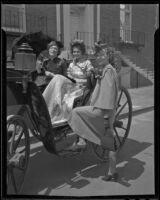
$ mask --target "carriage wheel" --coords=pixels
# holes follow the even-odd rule
[[[24,180],[24,179],[28,165],[29,160],[30,148],[29,133],[25,122],[23,118],[19,116],[12,115],[7,117],[7,193],[10,194],[17,194],[21,191]]]
[[[119,152],[121,148],[124,144],[128,136],[131,124],[132,118],[132,104],[129,92],[123,87],[121,87],[121,88],[118,95],[117,109],[115,118],[114,127],[116,144],[117,148],[117,152]],[[92,146],[95,154],[100,161],[107,161],[108,159],[108,150],[99,145],[93,144],[92,142]]]

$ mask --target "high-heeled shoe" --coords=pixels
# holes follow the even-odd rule
[[[117,181],[119,176],[117,172],[113,174],[109,174],[105,175],[106,176],[102,179],[105,181],[115,181],[116,182]]]

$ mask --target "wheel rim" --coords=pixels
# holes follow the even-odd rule
[[[117,109],[115,119],[114,126],[115,136],[117,147],[117,151],[119,151],[124,144],[129,134],[132,118],[132,104],[130,96],[127,90],[123,87],[122,87],[119,93],[118,101],[117,105]]]
[[[23,120],[19,117],[14,116],[7,120],[7,193],[14,193],[18,194],[21,191],[24,180],[24,179],[28,165],[30,149],[29,140],[29,134],[26,126]]]
[[[114,125],[115,137],[117,148],[117,153],[118,153],[124,144],[128,136],[131,124],[132,118],[132,104],[130,96],[127,90],[123,87],[122,86],[120,91],[119,91],[117,104],[117,108],[115,120]],[[100,161],[108,161],[108,150],[99,145],[97,145],[92,143],[93,150],[95,154]]]

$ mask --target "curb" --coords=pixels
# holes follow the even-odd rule
[[[153,109],[154,111],[154,106],[147,106],[149,107],[140,108],[142,109],[133,110],[132,112],[132,116],[140,115],[141,114],[152,111]]]
[[[139,109],[137,109],[132,111],[132,117],[139,115],[144,113],[149,112],[153,110],[154,110],[154,106],[149,106]],[[128,117],[128,113],[123,113],[125,114],[121,114],[118,118],[119,120],[122,119],[127,118]]]

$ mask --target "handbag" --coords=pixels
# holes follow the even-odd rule
[[[102,145],[104,149],[108,149],[110,151],[114,151],[115,152],[117,150],[115,136],[114,138],[113,131],[111,134],[111,130],[108,128],[107,127],[106,134],[105,135],[101,137],[101,145]]]

